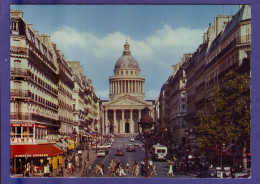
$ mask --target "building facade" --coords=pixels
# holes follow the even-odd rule
[[[140,120],[143,107],[148,107],[150,110],[150,114],[154,117],[154,111],[152,102],[145,100],[145,95],[144,86],[145,78],[140,75],[140,70],[138,62],[134,58],[131,54],[130,47],[127,41],[124,46],[123,54],[117,61],[115,65],[114,72],[114,76],[109,77],[109,82],[110,86],[109,91],[109,101],[102,103],[102,117],[102,131],[106,134],[110,133],[119,134],[133,134],[138,133],[138,127],[137,122]]]
[[[186,123],[186,141],[178,141],[185,137],[185,134],[180,134],[173,131],[173,137],[177,136],[179,139],[173,139],[173,143],[179,144],[183,144],[187,141],[191,147],[198,146],[193,133],[193,128],[199,111],[209,114],[214,112],[214,107],[208,100],[214,90],[219,87],[224,76],[231,70],[237,70],[245,65],[243,64],[250,65],[251,51],[251,5],[242,5],[237,13],[234,15],[217,16],[214,20],[214,26],[209,25],[207,32],[203,36],[203,43],[198,46],[196,52],[192,53],[183,65],[178,70],[176,73],[182,73],[184,69],[186,76],[186,88],[187,108],[184,116],[184,120]],[[159,119],[163,127],[167,127],[167,122],[170,122],[174,116],[171,116],[171,109],[179,109],[179,104],[175,102],[177,98],[181,101],[180,93],[176,93],[176,86],[173,85],[175,80],[181,80],[183,76],[174,75],[176,79],[171,75],[161,88],[161,92],[159,98]]]

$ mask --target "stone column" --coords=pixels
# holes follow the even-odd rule
[[[141,111],[142,110],[138,109],[139,116],[138,117],[139,123],[140,121],[141,115]]]
[[[124,92],[126,93],[127,92],[126,88],[127,84],[126,86],[126,79],[124,82]]]
[[[113,117],[114,121],[113,124],[114,128],[113,126],[114,132],[115,133],[117,133],[117,122],[116,115],[116,111],[117,110],[113,109]]]
[[[118,82],[114,81],[115,93],[117,93],[117,83]]]
[[[124,130],[123,132],[125,124],[124,117],[124,109],[122,109],[122,121],[120,127],[120,133],[124,133]]]
[[[110,90],[110,94],[112,94],[112,82],[109,83]]]
[[[129,126],[130,130],[130,133],[134,133],[134,127],[133,114],[133,109],[130,109],[130,126],[129,124],[130,128]]]
[[[132,80],[130,80],[130,90],[131,94],[133,91],[132,84]]]
[[[114,94],[114,82],[112,82],[112,87],[111,85],[112,90],[112,94]]]
[[[130,93],[130,81],[128,79],[128,93]]]
[[[108,118],[108,110],[105,110],[105,121],[106,133],[109,133],[109,129],[111,128],[107,127],[108,125],[108,121],[109,123]]]

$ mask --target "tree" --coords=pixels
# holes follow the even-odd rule
[[[250,122],[250,108],[251,104],[250,95],[250,72],[241,74],[234,71],[230,71],[222,80],[219,87],[215,90],[209,100],[209,101],[214,107],[214,112],[211,114],[206,114],[201,111],[198,115],[198,119],[197,123],[194,128],[200,143],[200,147],[205,148],[209,148],[218,147],[221,154],[222,152],[222,143],[227,145],[231,143],[239,145],[243,148],[244,164],[244,168],[246,168],[246,148],[250,140],[251,125]],[[220,159],[222,164],[222,156]]]

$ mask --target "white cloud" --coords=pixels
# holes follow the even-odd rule
[[[146,95],[146,99],[149,100],[154,100],[159,96],[160,90],[151,90],[147,92]]]
[[[97,91],[97,96],[101,98],[99,99],[108,99],[109,95],[109,90],[106,90],[102,91]]]
[[[159,90],[153,90],[161,87],[171,72],[171,65],[175,64],[179,62],[184,53],[196,51],[197,47],[202,43],[202,37],[206,29],[193,29],[184,27],[175,29],[164,23],[163,27],[152,34],[145,37],[141,40],[136,40],[129,36],[128,40],[132,54],[138,62],[141,69],[141,75],[146,78],[147,91],[146,96],[147,99],[155,99],[159,94]],[[109,91],[106,89],[108,82],[107,80],[109,75],[113,73],[113,67],[116,61],[122,54],[125,37],[125,33],[117,32],[109,33],[102,37],[95,35],[95,33],[79,31],[68,26],[63,26],[51,35],[52,41],[56,43],[58,48],[64,53],[66,59],[71,60],[79,60],[82,64],[84,68],[88,73],[84,74],[95,82],[97,94],[101,99],[108,99],[109,95]]]
[[[135,40],[130,37],[128,38],[128,42],[130,43],[133,56],[138,58],[140,57],[145,62],[158,62],[158,59],[171,56],[181,58],[180,54],[182,53],[195,51],[196,47],[202,42],[203,31],[204,33],[206,29],[199,29],[181,28],[173,29],[168,24],[164,24],[163,28],[154,33],[154,34],[147,37],[142,40]],[[51,35],[52,40],[54,41],[63,52],[69,52],[72,48],[84,51],[86,54],[86,56],[92,56],[98,59],[96,61],[103,59],[111,59],[119,56],[117,55],[122,53],[123,49],[122,41],[126,40],[125,39],[125,34],[118,32],[110,33],[103,37],[98,37],[92,33],[86,32],[80,32],[68,26],[63,26],[58,30]]]

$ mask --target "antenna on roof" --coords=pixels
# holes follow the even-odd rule
[[[126,34],[126,44],[127,42],[127,38],[128,36]]]

